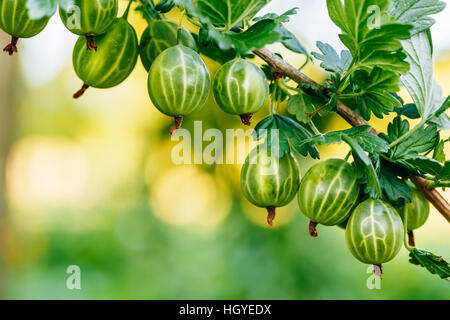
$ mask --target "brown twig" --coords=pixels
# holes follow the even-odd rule
[[[450,224],[450,204],[446,200],[439,192],[438,190],[434,189],[429,189],[428,187],[429,181],[421,177],[413,176],[409,178],[424,195],[434,206],[447,220]]]
[[[280,73],[298,83],[302,83],[309,84],[315,87],[324,94],[327,94],[327,89],[323,86],[308,77],[281,58],[267,49],[260,49],[258,50],[254,50],[254,53],[266,62],[272,67],[274,72]],[[443,216],[450,222],[450,205],[442,195],[435,189],[429,189],[428,186],[429,181],[420,177],[414,177],[416,176],[410,178],[411,180],[424,195]],[[369,125],[360,115],[340,101],[337,102],[337,113],[350,124],[353,126]],[[377,130],[371,129],[368,133],[375,135],[378,135]]]

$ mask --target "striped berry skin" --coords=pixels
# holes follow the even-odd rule
[[[49,20],[49,17],[45,17],[40,19],[34,20],[30,18],[27,7],[26,6],[27,0],[0,0],[0,29],[12,36],[11,44],[5,47],[3,51],[8,52],[10,56],[15,52],[17,52],[17,43],[19,38],[30,38],[40,33],[46,26]]]
[[[116,86],[125,80],[130,74],[136,65],[138,56],[138,39],[134,28],[123,18],[117,18],[111,26],[109,31],[105,34],[97,37],[97,42],[100,46],[97,52],[85,50],[87,38],[81,36],[76,43],[73,54],[73,63],[76,74],[87,86],[91,86],[97,88],[110,88]]]
[[[313,166],[304,176],[301,183],[298,194],[298,201],[299,207],[302,213],[311,220],[310,227],[310,233],[312,237],[317,237],[316,225],[321,224],[329,226],[337,225],[343,222],[349,217],[351,210],[357,202],[359,197],[360,187],[357,180],[358,178],[354,168],[348,163],[341,159],[329,159]]]
[[[408,233],[409,246],[415,246],[415,243],[413,230],[417,229],[424,225],[428,218],[430,210],[429,202],[427,200],[423,195],[413,184],[409,184],[411,188],[410,192],[411,192],[412,202],[406,202],[404,206],[400,208],[399,212],[403,220],[406,224],[405,227]]]
[[[45,17],[38,20],[33,20],[29,17],[28,10],[26,7],[27,0],[0,0],[0,29],[1,29],[10,35],[19,38],[30,38],[40,33],[45,27],[49,21],[49,17]]]
[[[60,7],[59,13],[62,21],[68,30],[77,35],[96,36],[101,35],[107,32],[117,16],[118,10],[118,0],[73,0],[73,6],[66,8]]]
[[[381,200],[368,199],[357,206],[353,212],[348,222],[346,229],[346,239],[347,245],[354,257],[364,263],[369,264],[380,265],[393,259],[398,253],[402,245],[404,234],[404,228],[401,218],[395,209],[389,204]]]
[[[140,55],[142,63],[148,72],[154,60],[165,50],[176,45],[177,45],[177,30],[178,26],[174,22],[159,20],[152,20],[142,35],[140,43]],[[183,28],[181,35],[181,44],[194,50],[197,51],[197,46],[195,40],[190,32]]]
[[[208,69],[198,53],[191,49],[182,45],[177,45],[167,49],[156,58],[149,71],[148,84],[148,89],[151,100],[157,109],[164,114],[170,116],[175,117],[175,124],[170,131],[171,135],[177,129],[181,127],[182,118],[200,110],[204,105],[209,95],[210,89],[210,77]]]
[[[424,225],[428,218],[430,210],[429,202],[418,189],[412,186],[411,191],[412,201],[405,204],[403,208],[399,211],[404,221],[406,221],[406,230],[414,230],[419,228]]]
[[[246,199],[256,206],[268,209],[268,222],[271,227],[275,214],[275,208],[284,206],[290,203],[295,196],[298,190],[300,182],[300,174],[297,162],[293,156],[288,153],[279,159],[272,155],[265,149],[261,147],[257,147],[251,151],[244,164],[241,173],[241,189]]]
[[[262,70],[255,64],[241,58],[237,58],[224,64],[218,71],[215,76],[213,84],[213,89],[215,100],[221,109],[227,113],[241,116],[243,123],[249,125],[251,116],[262,108],[268,100],[269,92],[268,82]]]

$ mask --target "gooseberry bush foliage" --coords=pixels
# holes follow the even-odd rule
[[[118,17],[118,0],[2,0],[0,4],[0,29],[11,35],[13,41],[3,50],[12,55],[16,53],[19,39],[32,37],[42,31],[48,21],[57,11],[68,30],[80,36],[74,48],[73,67],[84,86],[73,96],[78,99],[90,87],[107,89],[120,84],[131,74],[140,55],[143,66],[149,72],[148,83],[149,96],[157,109],[175,120],[171,133],[180,128],[184,117],[195,117],[195,112],[201,109],[211,91],[219,108],[231,115],[240,116],[243,124],[250,125],[253,114],[261,111],[266,102],[270,100],[270,114],[255,126],[254,137],[262,145],[249,154],[241,173],[242,194],[255,205],[268,210],[267,222],[272,225],[276,216],[275,208],[288,205],[296,196],[301,213],[310,219],[309,234],[317,238],[319,224],[344,228],[349,251],[361,262],[374,265],[374,272],[381,276],[382,264],[392,260],[404,245],[409,252],[411,262],[448,281],[450,274],[449,264],[440,256],[415,248],[413,231],[425,224],[429,214],[429,199],[448,218],[449,210],[436,205],[437,200],[429,195],[432,189],[450,187],[450,162],[446,160],[444,149],[449,140],[441,139],[441,131],[450,129],[450,120],[445,112],[450,106],[450,96],[445,97],[434,80],[433,72],[432,15],[444,10],[446,4],[438,0],[326,0],[329,17],[341,31],[339,37],[347,49],[339,53],[329,44],[317,41],[318,51],[310,53],[284,25],[298,13],[298,7],[281,14],[257,14],[271,0],[159,0],[130,0],[123,16]],[[345,159],[329,159],[315,165],[301,178],[297,161],[299,157],[321,158],[317,146],[343,143],[349,146],[351,150]],[[344,118],[355,126],[351,129],[321,133],[314,124],[318,119],[336,112],[341,115],[343,109],[347,110]],[[264,46],[279,42],[287,49],[307,58],[303,66],[291,67],[279,54],[268,51]],[[324,84],[316,84],[301,72],[304,66],[312,62],[320,65],[328,76]],[[133,26],[127,20],[132,7],[149,23],[139,41]],[[382,118],[393,113],[394,117],[386,132],[378,133],[367,123],[374,117]],[[223,64],[213,79],[201,55]],[[406,87],[414,103],[405,104],[398,94],[401,87]],[[180,21],[169,21],[165,15],[172,10],[181,11]],[[418,189],[409,179],[426,180],[426,187]],[[266,62],[261,67],[252,62],[256,54]],[[277,169],[264,174],[268,166]],[[278,107],[286,101],[286,111]]]

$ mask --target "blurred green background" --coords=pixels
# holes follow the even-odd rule
[[[265,210],[252,207],[241,195],[239,183],[240,165],[174,165],[170,160],[172,148],[178,143],[171,141],[167,132],[172,123],[152,106],[147,94],[146,73],[140,62],[129,79],[118,87],[108,90],[89,89],[82,99],[75,101],[70,97],[81,85],[71,66],[71,53],[76,37],[66,31],[56,15],[39,37],[20,42],[18,56],[0,55],[0,158],[1,170],[0,199],[1,204],[0,231],[1,266],[0,271],[0,297],[7,299],[450,299],[450,284],[409,263],[405,248],[392,262],[385,264],[381,290],[371,290],[367,288],[368,267],[354,259],[346,247],[343,229],[320,226],[318,239],[311,239],[307,231],[308,220],[299,213],[296,202],[279,210],[274,229],[266,228]],[[274,0],[263,12],[281,12],[294,6],[300,6],[299,14],[288,26],[314,51],[314,40],[326,41],[338,46],[337,33],[325,13],[324,2]],[[427,224],[416,232],[417,246],[450,259],[450,236],[448,222],[433,209]],[[448,7],[433,28],[437,47],[436,77],[445,94],[450,92],[450,41],[448,35],[450,16]],[[210,128],[242,128],[238,120],[222,112],[210,98],[203,111],[185,120],[185,128],[192,130],[194,120],[203,120],[203,130]],[[81,268],[81,290],[68,290],[66,268],[74,264]],[[322,120],[319,126],[324,131],[348,128],[341,118],[331,117]],[[323,158],[345,156],[348,147],[330,146],[320,150]],[[271,46],[294,65],[301,66],[305,57],[292,54],[277,46]],[[316,80],[323,80],[325,76],[314,62],[304,71]],[[146,25],[137,13],[130,19],[140,35]],[[302,175],[313,163],[309,159],[299,159]],[[389,119],[372,121],[377,130],[385,130]],[[219,64],[205,59],[213,75]],[[254,124],[268,114],[267,107],[255,117]],[[1,32],[0,41],[4,45],[9,39]]]

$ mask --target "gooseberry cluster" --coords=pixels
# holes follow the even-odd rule
[[[171,135],[182,126],[183,117],[188,116],[202,109],[211,91],[218,106],[226,113],[240,117],[243,124],[250,125],[250,119],[268,102],[270,90],[268,79],[260,67],[239,55],[222,65],[212,81],[207,67],[199,53],[199,39],[182,26],[165,19],[151,19],[139,42],[135,29],[127,20],[132,2],[130,1],[124,14],[118,18],[118,0],[72,0],[78,12],[61,7],[59,13],[63,23],[69,31],[79,36],[73,51],[73,64],[76,74],[83,82],[81,89],[74,94],[74,98],[80,98],[89,87],[105,89],[119,85],[129,76],[135,67],[139,56],[144,67],[148,72],[148,93],[153,104],[161,113],[174,118],[174,124],[170,131]],[[256,147],[247,158],[241,172],[241,186],[243,194],[252,204],[268,210],[267,222],[272,227],[276,208],[286,206],[297,196],[300,211],[310,220],[309,232],[312,237],[318,237],[317,225],[345,227],[347,245],[351,253],[361,262],[374,265],[375,274],[381,275],[381,265],[393,259],[399,251],[406,233],[409,238],[409,246],[414,246],[413,231],[424,224],[429,215],[429,204],[422,194],[410,184],[412,201],[404,203],[396,208],[385,198],[374,199],[361,190],[363,186],[354,165],[343,159],[331,159],[315,164],[300,180],[300,169],[291,149],[280,157],[266,148]],[[34,20],[30,18],[26,4],[28,0],[2,0],[0,4],[0,28],[12,36],[11,43],[3,49],[10,55],[16,52],[18,38],[29,38],[41,32],[48,23],[49,17]],[[374,78],[380,70],[374,68]],[[312,112],[311,115],[321,111],[323,107]],[[299,88],[289,88],[298,92]],[[332,103],[332,98],[324,107]],[[285,86],[283,81],[279,86]]]
[[[139,41],[133,27],[127,21],[132,0],[122,17],[117,17],[118,7],[118,0],[103,0],[99,1],[75,0],[74,5],[80,11],[66,10],[61,7],[59,11],[61,19],[69,31],[80,36],[73,51],[73,64],[76,74],[83,82],[81,89],[74,94],[74,98],[80,98],[89,87],[105,89],[115,87],[128,78],[135,66],[139,55],[145,68],[149,72],[148,89],[151,100],[159,111],[176,119],[170,133],[181,127],[183,117],[198,111],[203,107],[210,93],[210,74],[198,51],[195,39],[188,30],[169,21],[163,20],[152,20]],[[260,110],[268,100],[269,90],[265,75],[257,65],[239,57],[222,66],[214,79],[214,96],[219,106],[227,113],[240,116],[244,124],[249,125],[252,115]],[[12,42],[4,50],[11,55],[17,51],[17,40],[34,36],[41,32],[48,22],[48,18],[35,21],[28,16],[25,0],[4,0],[1,6],[0,28],[12,36]],[[20,20],[15,19],[16,14],[20,16]]]
[[[256,148],[250,154],[246,160],[241,173],[241,184],[244,196],[252,203],[259,207],[266,208],[268,212],[267,221],[271,227],[275,216],[275,208],[288,205],[297,194],[299,209],[310,220],[309,232],[312,237],[318,237],[316,227],[319,223],[328,226],[337,226],[345,228],[347,245],[354,257],[364,263],[374,265],[375,274],[382,275],[381,265],[393,259],[399,251],[402,245],[406,228],[409,235],[409,245],[414,246],[413,230],[422,226],[427,221],[429,210],[429,204],[422,194],[412,185],[413,200],[397,210],[385,200],[376,200],[362,196],[356,173],[352,165],[341,159],[329,159],[313,165],[301,180],[297,162],[292,154],[286,154],[283,158],[278,159],[262,148]]]

